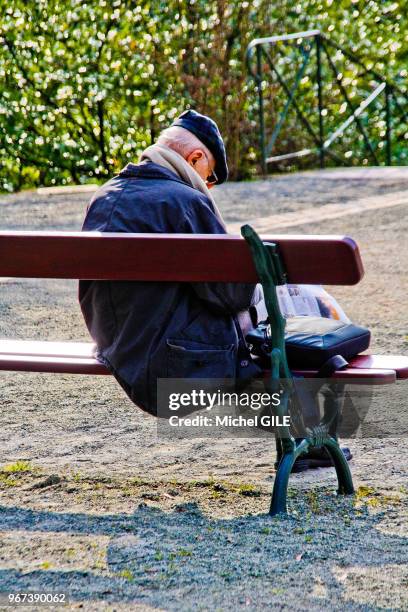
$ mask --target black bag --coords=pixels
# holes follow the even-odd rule
[[[297,316],[286,319],[285,340],[287,357],[289,366],[296,368],[319,368],[335,355],[339,355],[348,360],[367,349],[370,342],[370,330],[357,325],[323,317]],[[246,337],[251,353],[260,357],[269,357],[271,349],[271,328],[267,320],[258,324],[256,328],[250,331]]]

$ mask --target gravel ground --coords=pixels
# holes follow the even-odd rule
[[[67,591],[71,609],[102,610],[290,609],[303,610],[408,610],[408,499],[405,437],[397,437],[385,417],[388,413],[403,424],[406,393],[402,384],[377,390],[374,415],[387,437],[348,440],[355,456],[351,465],[358,494],[353,498],[336,498],[334,470],[319,470],[291,477],[290,516],[272,519],[266,514],[273,480],[273,441],[268,439],[165,440],[157,438],[156,421],[135,408],[111,377],[1,373],[2,397],[0,467],[0,591]],[[223,185],[214,192],[228,224],[250,221],[272,233],[279,219],[279,233],[348,233],[359,243],[367,274],[359,286],[332,290],[352,319],[372,329],[374,351],[407,353],[407,293],[408,172],[394,171],[303,173],[255,182]],[[0,337],[58,340],[89,340],[76,301],[76,283],[67,281],[6,280],[0,283]],[[27,192],[0,198],[2,229],[79,229],[90,194],[43,195]],[[325,219],[324,210],[339,203],[351,213]],[[320,206],[321,221],[310,224],[310,215]],[[362,203],[361,211],[351,207],[357,201]],[[370,210],[371,202],[385,204]]]

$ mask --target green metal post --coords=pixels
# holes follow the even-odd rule
[[[391,93],[389,85],[388,86],[388,82],[385,87],[385,104],[386,126],[386,155],[387,165],[392,165],[392,150],[391,127]]]
[[[262,83],[262,50],[259,44],[256,48],[257,60],[257,77],[256,79],[257,83],[259,106],[260,139],[261,157],[261,162],[262,172],[265,177],[266,173],[266,163],[265,140],[264,110]]]
[[[323,168],[325,167],[325,153],[323,145],[324,143],[324,132],[323,117],[322,113],[323,109],[323,90],[321,68],[321,38],[320,34],[316,36],[316,46],[317,68],[318,101],[319,125],[319,140],[320,144],[319,149],[320,163],[320,167]]]

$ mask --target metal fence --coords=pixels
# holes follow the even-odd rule
[[[366,156],[364,163],[393,165],[396,158],[396,147],[398,147],[398,163],[404,163],[404,144],[408,145],[407,92],[396,82],[391,82],[372,68],[367,68],[359,58],[324,35],[318,29],[309,31],[252,40],[246,51],[247,64],[250,75],[254,78],[258,95],[259,127],[259,138],[263,174],[269,165],[313,155],[317,156],[321,167],[325,167],[329,160],[337,165],[350,165],[350,152],[345,156],[333,149],[347,135],[350,142],[350,126],[354,127]],[[294,152],[291,145],[284,142],[284,126],[288,127],[288,113],[294,111],[303,133],[311,143]],[[280,110],[268,114],[267,104],[268,86],[272,82],[275,88],[269,95],[269,101],[275,97],[281,101]],[[327,108],[329,100],[333,109],[347,109],[349,116],[338,125],[339,111],[329,118]],[[340,60],[354,66],[354,79],[347,77],[338,66]],[[377,139],[372,136],[373,126],[368,124],[369,113],[375,109],[377,116],[375,126],[380,128]],[[308,101],[308,114],[302,101],[305,91],[300,85],[309,80]],[[336,86],[337,96],[341,98],[341,106],[333,104],[333,85]],[[295,69],[288,79],[286,72],[294,65]],[[354,103],[356,88],[360,102]],[[286,151],[275,154],[278,146]],[[292,53],[288,60],[288,47]],[[296,62],[293,53],[297,54]]]

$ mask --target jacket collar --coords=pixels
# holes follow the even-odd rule
[[[184,180],[179,177],[176,173],[158,164],[148,161],[144,161],[139,164],[129,163],[121,170],[117,176],[124,178],[158,179],[175,181],[183,184],[187,184]]]

